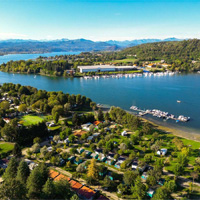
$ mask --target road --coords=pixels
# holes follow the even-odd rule
[[[187,188],[189,187],[189,183],[193,182],[189,179],[182,176],[178,176],[178,181],[181,186]],[[174,177],[175,175],[172,173],[164,169],[163,170],[163,174],[165,175]],[[195,181],[194,180],[194,184],[198,186],[199,187],[200,187],[200,183]]]

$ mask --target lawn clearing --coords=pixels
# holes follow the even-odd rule
[[[10,143],[3,142],[1,143],[0,144],[0,154],[5,153],[7,153],[13,150],[14,146],[14,144]]]
[[[58,126],[48,127],[49,130],[54,131],[60,129],[61,127],[59,124]]]
[[[43,118],[38,116],[30,115],[26,115],[22,117],[21,118],[22,122],[23,120],[23,125],[26,126],[27,126],[40,123],[41,122],[45,119]]]
[[[107,62],[118,63],[131,63],[129,62],[133,63],[137,60],[134,58],[127,58],[125,59],[117,60],[109,61]]]

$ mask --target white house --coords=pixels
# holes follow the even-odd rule
[[[123,136],[127,136],[127,132],[125,131],[124,131],[120,134]]]
[[[161,155],[165,156],[167,152],[167,149],[162,149],[157,151],[157,155]]]
[[[140,169],[139,170],[139,171],[144,172],[145,168],[146,170],[147,165],[142,166],[144,167],[139,167],[138,165],[138,161],[133,161],[132,164],[132,170]]]
[[[82,125],[81,124],[82,129],[88,131],[89,131],[89,128],[92,123],[87,123]]]
[[[87,141],[91,141],[93,138],[93,136],[89,136],[87,139]]]
[[[32,162],[28,165],[30,170],[32,170],[36,167],[39,166],[37,165],[39,164]]]

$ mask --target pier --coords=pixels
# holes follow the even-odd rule
[[[188,122],[190,119],[190,117],[186,117],[182,115],[177,116],[179,117],[174,116],[176,115],[170,114],[167,112],[162,111],[157,109],[149,110],[151,109],[143,110],[140,109],[136,106],[131,106],[130,109],[133,110],[137,111],[139,115],[139,116],[143,116],[149,114],[155,117],[162,118],[168,120],[168,119],[175,120],[177,122],[181,121],[182,122]]]

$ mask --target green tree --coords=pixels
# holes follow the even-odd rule
[[[104,115],[101,109],[99,107],[98,114],[97,116],[99,121],[103,121],[104,119]]]
[[[60,161],[59,157],[55,156],[52,156],[50,160],[50,162],[54,165],[58,166],[60,162]]]
[[[140,200],[145,198],[143,197],[145,197],[147,188],[146,187],[141,181],[141,177],[139,176],[138,176],[135,181],[135,185],[131,187],[131,189],[132,193]]]
[[[126,185],[120,183],[117,187],[118,191],[118,193],[122,195],[126,192],[127,192],[127,188]]]
[[[184,167],[178,163],[174,165],[173,170],[174,174],[178,177],[179,175],[183,174],[184,170]]]
[[[114,182],[107,176],[105,176],[104,180],[102,182],[102,186],[108,188],[112,188],[114,186]]]
[[[149,122],[145,122],[143,125],[142,130],[142,132],[146,135],[150,134],[152,130],[151,126]]]
[[[8,164],[8,167],[6,169],[4,174],[3,175],[3,179],[5,180],[14,179],[16,177],[17,171],[18,163],[15,157],[11,158],[11,159]]]
[[[75,194],[69,199],[72,200],[79,200],[79,197]]]
[[[30,175],[27,180],[27,188],[28,192],[27,193],[27,197],[31,199],[39,199],[41,195],[42,188],[46,181],[47,181],[48,175],[49,170],[48,169],[44,163],[40,163],[38,166],[31,171]]]
[[[81,105],[82,101],[81,95],[79,94],[77,95],[76,96],[76,104]]]
[[[52,114],[54,117],[57,112],[59,116],[63,114],[63,106],[61,105],[55,105],[52,110]]]
[[[37,137],[33,139],[33,143],[35,144],[36,143],[41,143],[42,141],[40,137]]]
[[[96,110],[97,107],[95,102],[90,102],[90,107],[94,110]]]
[[[161,187],[157,189],[156,192],[153,197],[152,200],[158,200],[159,199],[160,200],[164,200],[169,199],[169,194],[166,188],[165,187]]]
[[[177,186],[174,180],[170,180],[170,181],[165,182],[164,186],[165,186],[169,193],[172,193],[176,191]]]
[[[123,180],[126,185],[131,186],[129,185],[134,185],[134,182],[138,175],[139,175],[138,171],[131,171],[129,170],[125,172],[123,176]]]
[[[72,118],[72,122],[75,127],[79,126],[80,125],[80,121],[79,117],[77,113],[75,113]]]
[[[42,157],[46,157],[45,156],[48,152],[47,148],[48,147],[44,146],[40,149],[40,154],[41,152],[40,156]]]
[[[47,199],[54,199],[55,197],[55,187],[53,181],[52,181],[49,179],[48,179],[43,187],[42,191],[44,195],[44,198]]]
[[[14,125],[13,127],[9,122],[9,124],[5,124],[5,126],[1,129],[1,133],[2,137],[6,140],[4,141],[14,142],[16,141],[18,133],[17,135],[17,129]]]
[[[147,184],[151,186],[152,186],[156,185],[157,181],[156,177],[151,175],[150,174],[147,178]]]
[[[53,116],[55,123],[57,124],[59,120],[59,113],[57,111]]]
[[[30,172],[29,168],[27,164],[23,159],[19,164],[17,172],[17,178],[16,176],[17,180],[19,180],[22,184],[26,184],[27,179],[30,173]]]
[[[106,112],[104,116],[104,119],[108,121],[109,119],[110,121],[110,116],[108,112]]]
[[[55,184],[56,198],[59,199],[70,199],[72,192],[71,194],[69,182],[66,180],[62,179],[62,180],[57,181],[53,184]]]
[[[20,157],[22,154],[21,149],[18,143],[15,143],[13,150],[12,154],[13,152],[13,156],[18,157]]]
[[[188,163],[188,159],[186,155],[182,153],[178,155],[178,159],[177,163],[179,163],[182,167],[186,167]]]
[[[37,143],[35,143],[32,147],[32,151],[35,153],[39,152],[40,148],[40,145]]]
[[[22,104],[18,107],[18,111],[20,112],[24,112],[28,109],[27,108],[26,104]]]
[[[70,135],[68,139],[69,139],[69,141],[73,143],[75,141],[75,137],[72,133],[72,135]]]
[[[8,110],[10,106],[9,102],[7,101],[2,101],[0,104],[0,108],[5,111],[6,110]]]
[[[13,179],[9,179],[9,182],[8,180],[4,181],[5,182],[1,185],[0,190],[0,199],[26,199],[26,189],[22,183],[18,180],[17,181],[14,177]]]
[[[64,106],[64,111],[66,115],[68,114],[71,108],[71,107],[70,103],[66,103]]]

